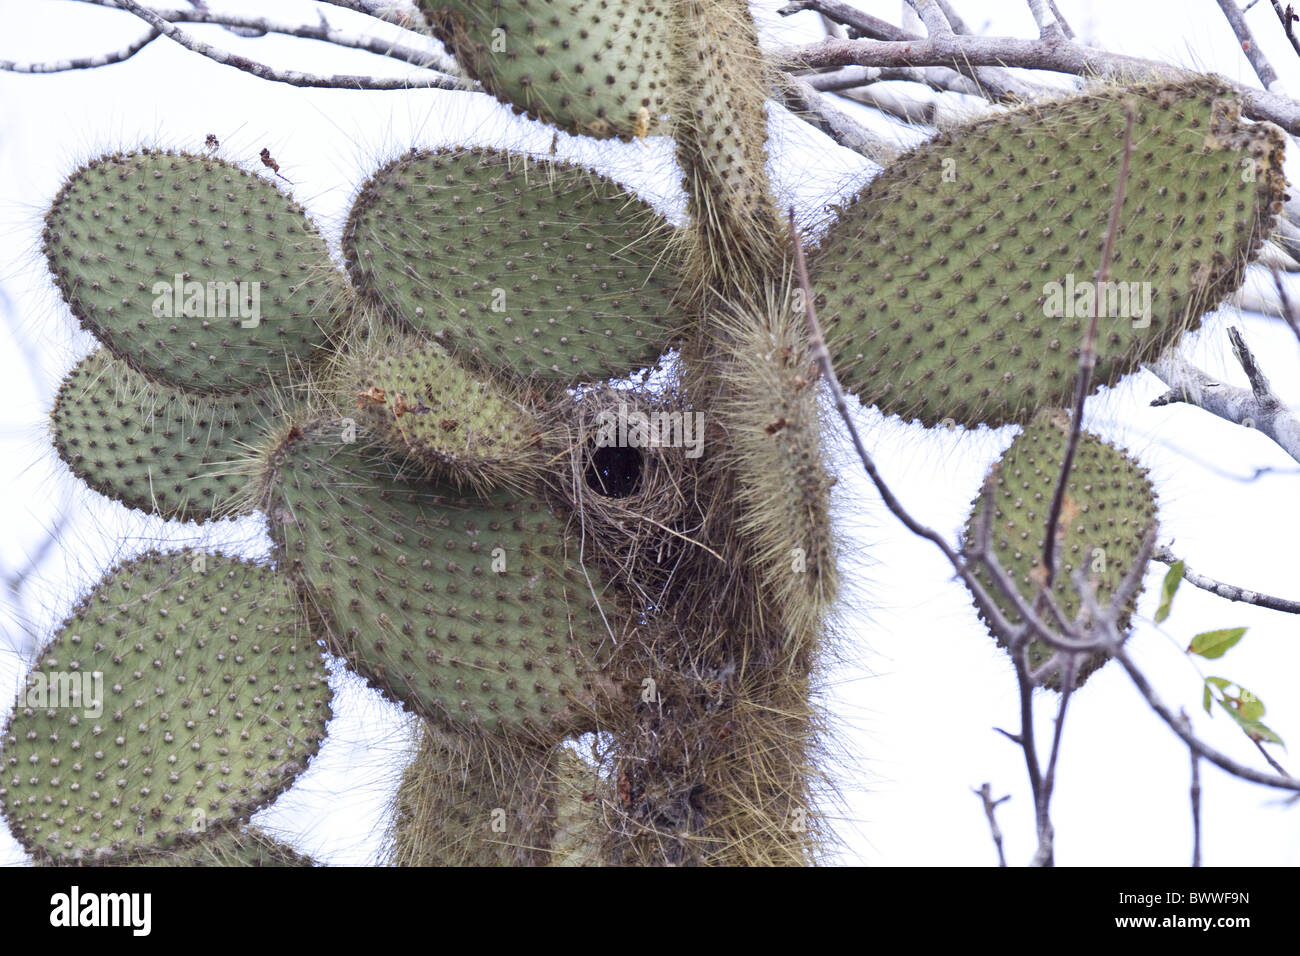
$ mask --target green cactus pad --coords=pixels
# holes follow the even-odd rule
[[[1239,122],[1237,95],[1221,81],[1209,77],[1187,82],[1099,92],[1058,103],[1031,105],[946,133],[893,163],[847,206],[813,258],[813,281],[836,371],[863,402],[928,425],[1025,423],[1037,408],[1069,406],[1080,354],[1094,299],[1101,305],[1095,386],[1108,385],[1155,357],[1241,283],[1244,266],[1268,233],[1284,198],[1283,135],[1275,126]],[[1123,156],[1126,103],[1133,112],[1131,167],[1107,286],[1094,284]]]
[[[292,433],[272,462],[271,525],[286,569],[302,586],[304,599],[321,620],[332,648],[377,687],[426,718],[458,730],[513,731],[545,740],[585,726],[600,660],[610,638],[590,590],[601,583],[593,570],[590,584],[577,563],[578,543],[565,535],[565,521],[537,501],[499,491],[484,499],[466,497],[447,483],[402,480],[397,466],[372,456],[362,442],[344,443],[338,423],[323,421]]]
[[[317,750],[331,712],[321,650],[302,619],[286,581],[269,569],[220,555],[151,552],[115,567],[76,609],[40,657],[3,732],[0,806],[13,834],[33,855],[60,862],[118,859],[119,855],[185,846],[246,818],[287,788]]]
[[[343,246],[356,287],[390,317],[433,335],[461,361],[485,365],[501,376],[531,376],[566,381],[619,377],[652,363],[672,344],[674,273],[668,250],[673,230],[657,212],[613,182],[579,167],[490,150],[414,152],[381,168],[362,188],[344,230]]]
[[[1156,497],[1145,470],[1127,454],[1090,433],[1082,433],[1067,487],[1058,528],[1052,591],[1067,620],[1073,620],[1082,602],[1071,577],[1076,569],[1096,585],[1099,602],[1106,607],[1139,556],[1144,536],[1156,522]],[[1023,598],[1032,604],[1043,579],[1043,556],[1046,526],[1066,446],[1068,422],[1065,412],[1041,412],[1012,443],[991,471],[993,495],[989,544],[1002,566],[1020,587]],[[1009,599],[994,586],[986,568],[977,564],[976,575],[1012,624],[1022,620]],[[1029,665],[1034,669],[1050,658],[1052,649],[1039,640],[1029,645]],[[1077,680],[1079,685],[1106,660],[1099,652],[1081,665]],[[984,490],[975,502],[966,534],[967,544],[985,505]],[[1042,680],[1045,686],[1059,690],[1062,675],[1055,669]],[[1137,598],[1134,594],[1119,623],[1125,628]],[[1000,646],[1007,647],[1008,635],[998,632],[986,621]]]
[[[671,3],[664,0],[571,0],[565,3],[540,3],[527,0],[418,0],[419,7],[428,16],[436,35],[475,79],[497,98],[520,111],[574,133],[597,137],[642,137],[657,130],[671,89]]]
[[[297,366],[310,360],[332,328],[344,294],[342,278],[333,267],[322,239],[301,208],[265,179],[213,157],[153,151],[107,155],[78,169],[66,182],[46,216],[42,243],[56,283],[78,320],[117,356],[154,381],[201,393],[229,393],[286,381]]]
[[[247,478],[237,472],[236,463],[245,458],[274,417],[268,400],[255,394],[219,401],[181,394],[155,385],[101,348],[82,360],[64,379],[51,415],[54,447],[76,475],[95,490],[132,508],[182,520],[205,521],[215,516],[237,513]]]
[[[432,475],[436,475],[460,485],[483,489],[505,485],[520,487],[533,483],[546,463],[541,447],[541,425],[528,409],[468,373],[434,343],[416,343],[412,346],[365,360],[357,400],[359,416],[391,448],[403,449]]]

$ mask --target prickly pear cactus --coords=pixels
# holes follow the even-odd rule
[[[1058,104],[1009,112],[937,138],[896,162],[847,205],[815,257],[828,341],[845,385],[882,410],[932,426],[947,419],[961,425],[1025,423],[1038,408],[1069,405],[1085,327],[1096,301],[1103,319],[1094,386],[1110,385],[1175,342],[1242,281],[1244,267],[1269,231],[1282,199],[1284,136],[1275,126],[1242,124],[1234,96],[1227,86],[1210,77],[1196,81],[1103,91]],[[1113,282],[1102,289],[1092,283],[1110,215],[1128,109],[1132,112],[1135,153],[1112,258]]]
[[[288,786],[320,745],[331,709],[321,652],[285,580],[270,569],[217,555],[164,554],[153,552],[113,569],[60,629],[32,671],[22,700],[4,729],[5,762],[0,801],[12,831],[33,854],[58,861],[121,860],[119,854],[180,846],[245,819]]]
[[[1056,568],[1050,590],[1067,620],[1075,620],[1082,601],[1072,576],[1082,573],[1101,605],[1106,608],[1140,554],[1143,538],[1156,521],[1156,496],[1144,469],[1132,458],[1108,442],[1084,432],[1077,450],[1056,529]],[[1021,597],[1031,605],[1046,582],[1044,556],[1048,524],[1068,432],[1068,418],[1062,413],[1040,412],[993,466],[989,482],[974,503],[967,534],[968,541],[984,514],[990,519],[989,546],[1005,569],[1021,587]],[[987,569],[980,565],[976,574],[1013,627],[1023,621],[1009,598],[995,591]],[[1053,651],[1038,640],[1029,642],[1028,658],[1031,671],[1043,669]],[[1080,686],[1106,659],[1099,652],[1078,663],[1075,683]],[[1062,668],[1056,665],[1040,676],[1039,684],[1060,690]],[[1121,610],[1119,626],[1126,627],[1136,601],[1136,594]],[[1010,636],[986,621],[999,646],[1007,647]]]
[[[599,138],[645,136],[658,128],[675,84],[673,56],[674,20],[669,0],[585,0],[562,4],[531,4],[526,0],[418,0],[418,6],[428,17],[436,35],[457,57],[463,67],[501,101],[532,117],[556,124],[565,130]]]
[[[483,148],[412,149],[361,184],[341,237],[345,270],[336,269],[314,224],[274,180],[216,155],[144,150],[106,155],[74,171],[47,214],[43,250],[70,311],[102,344],[67,375],[52,412],[53,445],[76,477],[122,506],[189,521],[257,511],[268,519],[271,561],[149,553],[112,569],[45,647],[1,739],[0,805],[11,829],[40,862],[308,864],[248,826],[249,816],[289,785],[319,745],[330,704],[321,661],[327,651],[412,713],[418,744],[394,801],[388,849],[393,864],[797,864],[817,862],[828,835],[820,810],[822,725],[811,698],[838,581],[817,369],[791,272],[791,242],[766,175],[768,73],[745,2],[420,0],[437,33],[490,93],[538,119],[590,137],[672,136],[690,215],[679,227],[616,181],[573,164]],[[898,160],[838,213],[810,262],[837,372],[863,402],[927,423],[1024,424],[992,483],[995,552],[1032,590],[1069,393],[1088,306],[1069,284],[1096,269],[1122,147],[1116,128],[1132,113],[1136,151],[1111,272],[1140,295],[1140,313],[1106,317],[1096,382],[1109,385],[1170,344],[1235,285],[1282,201],[1281,141],[1270,128],[1241,124],[1232,91],[1212,80],[1108,89],[1015,109],[943,136]],[[1086,438],[1066,496],[1054,594],[1070,610],[1069,572],[1084,568],[1105,598],[1154,517],[1154,495],[1137,463],[1097,438]],[[675,351],[661,390],[609,387]]]
[[[73,313],[114,355],[159,383],[194,392],[238,392],[283,380],[293,369],[318,355],[340,310],[343,285],[330,265],[324,242],[301,208],[269,183],[239,167],[212,157],[144,151],[104,156],[71,175],[47,215],[43,242],[53,277]]]
[[[247,456],[246,449],[277,421],[278,408],[269,396],[238,396],[220,400],[160,388],[101,347],[79,363],[66,377],[51,414],[53,444],[70,469],[90,487],[133,508],[183,520],[203,521],[238,510],[245,505],[245,477],[236,468]]]

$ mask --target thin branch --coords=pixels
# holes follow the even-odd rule
[[[1090,390],[1097,357],[1096,344],[1101,309],[1099,301],[1095,301],[1079,360],[1079,370],[1071,415],[1069,434],[1059,476],[1051,504],[1045,537],[1044,556],[1045,589],[1050,589],[1055,571],[1055,550],[1058,526],[1067,486],[1082,429],[1083,408]],[[1108,225],[1101,252],[1100,264],[1095,274],[1096,288],[1105,288],[1109,280],[1114,244],[1117,234],[1129,175],[1134,117],[1132,105],[1125,101],[1124,110],[1126,119],[1120,166],[1115,184]]]
[[[1300,780],[1286,776],[1266,773],[1237,762],[1199,739],[1190,730],[1183,727],[1178,716],[1160,699],[1143,673],[1137,667],[1123,647],[1119,636],[1115,635],[1113,639],[1113,656],[1119,662],[1148,704],[1184,743],[1203,758],[1238,778],[1275,788],[1300,792]]]
[[[951,65],[938,65],[926,71],[929,84],[956,92],[973,92],[963,87],[961,81],[974,85],[976,94],[994,101],[1033,98],[1040,90],[1005,70],[992,65],[979,68],[959,61]],[[906,43],[924,42],[925,38],[916,33],[865,13],[838,0],[795,0],[777,11],[784,17],[805,10],[813,10],[849,27],[851,37]]]
[[[1217,0],[1219,6],[1239,42],[1240,48],[1246,56],[1265,89],[1276,92],[1281,92],[1281,86],[1276,72],[1259,45],[1255,40],[1235,0]]]
[[[839,39],[848,39],[848,32],[844,25],[836,21],[832,18],[824,14],[819,14],[825,33],[828,37]]]
[[[472,85],[460,78],[442,75],[401,78],[377,78],[369,76],[337,74],[328,76],[273,68],[265,64],[220,49],[196,39],[133,0],[116,0],[116,5],[132,13],[152,26],[165,36],[189,50],[223,65],[237,69],[262,79],[302,87],[377,90],[435,89],[464,90],[473,89]]]
[[[403,28],[417,32],[422,28],[427,28],[427,23],[421,11],[409,0],[405,4],[391,0],[318,0],[318,2],[348,9]]]
[[[945,18],[955,33],[967,35],[974,33],[948,0],[937,0],[939,6],[942,11]]]
[[[1261,741],[1252,737],[1251,740],[1269,765],[1278,773],[1284,776],[1290,776],[1284,768],[1265,749]]]
[[[1075,40],[1076,34],[1057,6],[1056,0],[1047,0],[1049,8],[1056,22],[1064,34],[1065,38],[1069,40]]]
[[[1265,296],[1245,288],[1241,288],[1229,298],[1228,303],[1240,312],[1253,313],[1272,318],[1287,319],[1285,308],[1280,299]],[[1276,264],[1270,264],[1271,271],[1280,272]]]
[[[1048,10],[1044,0],[1027,0],[1027,4],[1038,28],[1040,39],[1056,42],[1066,39],[1062,30],[1058,25],[1052,14]]]
[[[1233,353],[1247,375],[1252,391],[1260,402],[1271,400],[1273,393],[1267,378],[1255,359],[1253,354],[1246,345],[1240,331],[1234,327],[1230,327],[1228,331]]]
[[[459,68],[453,59],[441,51],[396,40],[388,40],[369,34],[340,29],[331,25],[323,16],[316,24],[275,20],[263,15],[254,16],[212,11],[203,6],[193,9],[151,7],[150,10],[170,23],[188,23],[209,24],[256,32],[260,34],[272,33],[319,41],[391,58],[423,68],[430,68],[453,75],[459,74]],[[125,9],[117,0],[80,0],[85,3],[112,9]],[[408,39],[418,44],[428,42],[428,37],[407,29]]]
[[[952,35],[953,31],[945,16],[934,0],[907,0],[908,4],[915,10],[925,26],[930,36]]]
[[[157,30],[151,29],[146,35],[118,50],[89,56],[42,62],[23,62],[0,59],[0,71],[33,74],[43,74],[102,67],[126,61],[134,56],[160,35]]]
[[[937,122],[938,115],[937,104],[933,102],[926,102],[904,96],[893,90],[870,86],[838,92],[838,96],[896,118],[912,126],[931,127]]]
[[[1191,404],[1228,421],[1257,430],[1274,441],[1293,458],[1300,462],[1300,420],[1289,411],[1285,403],[1271,391],[1267,381],[1238,331],[1234,329],[1230,331],[1234,353],[1251,379],[1252,387],[1247,389],[1219,382],[1193,365],[1173,349],[1167,350],[1157,361],[1143,365],[1170,388],[1150,403],[1153,407],[1181,403]]]
[[[1194,571],[1184,563],[1183,577],[1192,585],[1227,600],[1245,603],[1285,613],[1300,614],[1300,601],[1273,596],[1218,581]],[[1171,565],[1180,560],[1168,546],[1160,546],[1153,552],[1153,559],[1167,565]]]
[[[1295,15],[1292,4],[1288,4],[1284,12],[1278,0],[1271,0],[1271,4],[1284,29],[1286,35],[1296,53],[1300,56],[1300,43],[1297,39],[1292,25],[1295,20],[1300,19]]]
[[[1280,306],[1280,314],[1292,329],[1296,336],[1300,340],[1300,315],[1294,307],[1287,292],[1278,268],[1274,266],[1271,271]]]
[[[782,104],[796,116],[828,135],[838,143],[883,166],[897,156],[897,149],[833,105],[830,100],[807,82],[795,77],[785,75],[778,77],[778,91]]]
[[[794,0],[776,11],[783,17],[806,10],[814,11],[850,28],[851,38],[864,37],[887,40],[913,40],[921,37],[903,28],[866,13],[840,0]]]
[[[968,78],[952,71],[945,71],[943,76],[937,75],[939,71],[914,68],[847,67],[839,70],[802,74],[796,77],[807,81],[814,89],[824,92],[837,92],[871,85],[878,82],[899,81],[921,84],[937,92],[955,92],[971,95],[984,95],[978,86]]]
[[[1010,794],[994,800],[991,795],[991,785],[986,781],[979,790],[971,789],[981,799],[990,828],[992,838],[995,844],[999,862],[999,867],[1008,867],[1003,847],[1003,835],[996,819],[996,808],[1010,799]]]
[[[72,518],[74,512],[66,506],[66,501],[65,506],[59,509],[59,516],[33,552],[28,556],[23,565],[6,576],[5,585],[11,596],[17,602],[21,601],[21,592],[28,579],[38,568],[53,548],[59,544]]]
[[[1201,74],[1162,62],[1097,50],[1074,41],[1051,42],[1008,37],[961,36],[955,34],[904,42],[884,42],[864,39],[838,40],[826,39],[813,44],[785,47],[772,51],[773,61],[784,70],[850,66],[948,66],[964,72],[971,67],[996,66],[1043,70],[1074,75],[1133,80],[1156,75],[1176,79],[1193,79]],[[1300,133],[1300,102],[1274,93],[1227,81],[1242,98],[1244,114],[1253,119],[1271,121],[1291,133]]]
[[[1295,260],[1300,261],[1300,204],[1293,199],[1284,202],[1282,215],[1278,218],[1272,238],[1289,255]]]
[[[1036,865],[1051,865],[1054,834],[1050,818],[1050,803],[1054,790],[1056,770],[1067,709],[1074,687],[1077,671],[1076,660],[1068,655],[1060,671],[1061,694],[1047,769],[1043,779],[1037,810],[1039,838],[1039,851],[1034,860]]]
[[[1193,842],[1192,867],[1198,869],[1201,865],[1201,803],[1200,756],[1194,749],[1189,747],[1189,753],[1191,765],[1191,774],[1190,795],[1193,830]],[[1185,730],[1191,733],[1191,724],[1185,712],[1180,711],[1180,719]]]

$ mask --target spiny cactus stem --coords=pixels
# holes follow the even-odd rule
[[[1092,383],[1092,377],[1097,358],[1096,346],[1101,307],[1095,299],[1083,346],[1066,450],[1050,509],[1044,548],[1045,592],[1051,588],[1055,571],[1055,555],[1056,531],[1064,501],[1067,485],[1081,434],[1083,407]],[[1102,247],[1100,264],[1095,274],[1099,289],[1109,280],[1112,252],[1119,225],[1130,168],[1134,116],[1132,104],[1124,103],[1125,127],[1122,153],[1106,235]]]

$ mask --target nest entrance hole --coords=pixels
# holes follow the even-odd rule
[[[587,486],[597,493],[608,498],[625,498],[634,495],[641,486],[645,463],[642,453],[638,448],[623,446],[605,446],[589,449],[585,479]]]

